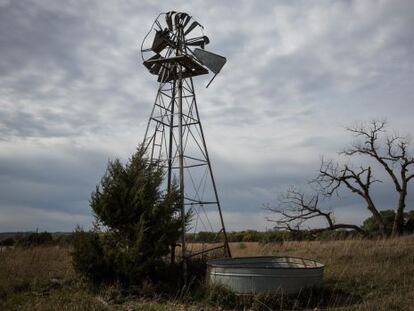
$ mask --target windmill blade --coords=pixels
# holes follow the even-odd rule
[[[169,39],[169,31],[166,29],[162,31],[156,31],[156,32],[153,43],[151,48],[155,53],[159,53],[163,50],[168,46],[173,46],[173,44]]]
[[[166,14],[166,22],[169,30],[172,31],[173,31],[173,27],[172,16],[177,12],[173,11],[171,11]]]
[[[161,29],[162,31],[162,27],[159,21],[157,19],[155,22],[155,26],[156,24],[160,31]]]
[[[180,12],[175,15],[175,23],[176,25],[181,24],[181,26],[184,22],[184,21],[188,15],[189,14],[182,12]]]
[[[174,16],[174,23],[176,27],[180,24],[180,20],[181,14],[180,12],[178,13]]]
[[[204,48],[204,46],[210,42],[208,37],[206,36],[201,36],[203,37],[198,37],[190,39],[186,41],[186,45],[191,46],[202,46],[200,47]]]
[[[184,35],[186,35],[190,33],[194,28],[198,26],[202,27],[203,26],[196,21],[194,21],[188,28],[184,33]]]
[[[226,62],[226,58],[222,56],[202,49],[196,48],[193,52],[195,56],[199,61],[213,72],[213,73],[218,74]]]
[[[190,20],[191,20],[191,16],[187,14],[183,23],[183,28],[185,28]]]

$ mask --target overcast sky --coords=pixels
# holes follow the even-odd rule
[[[229,230],[271,228],[264,218],[266,214],[260,207],[265,203],[276,203],[277,196],[291,185],[302,186],[317,173],[321,156],[337,158],[337,153],[353,140],[344,130],[346,126],[376,118],[386,118],[390,127],[404,134],[413,134],[414,94],[414,1],[409,1],[142,1],[112,1],[0,0],[0,231],[40,230],[71,231],[77,224],[88,228],[92,220],[88,199],[105,170],[108,159],[119,158],[126,160],[141,141],[156,93],[157,83],[140,63],[139,46],[157,13],[172,10],[187,12],[204,25],[211,42],[208,48],[227,57],[228,62],[211,86],[205,89],[208,77],[195,78],[200,113],[224,211],[225,221]],[[367,214],[361,201],[344,191],[341,199],[326,203],[336,210],[338,220],[360,223]],[[382,208],[395,207],[395,197],[387,180],[377,188],[377,205]],[[407,206],[412,207],[414,199],[410,195]]]

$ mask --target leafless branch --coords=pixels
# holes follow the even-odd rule
[[[275,228],[287,230],[294,232],[298,231],[302,228],[303,224],[309,220],[322,217],[326,221],[327,226],[323,228],[313,229],[309,231],[312,233],[318,233],[323,231],[341,229],[352,229],[362,233],[366,232],[356,225],[346,224],[335,224],[332,213],[331,211],[325,211],[319,207],[319,195],[306,196],[303,192],[299,191],[294,188],[292,188],[279,198],[279,203],[277,207],[266,206],[265,209],[275,214],[277,219],[268,217],[267,220],[275,223],[276,224]]]
[[[336,193],[341,186],[345,187],[362,198],[366,202],[368,210],[372,213],[378,224],[381,230],[385,235],[385,225],[381,216],[371,196],[370,189],[373,183],[380,182],[382,181],[374,178],[371,167],[363,167],[361,166],[357,169],[352,168],[349,164],[341,165],[332,161],[326,161],[322,160],[320,169],[318,175],[312,182],[317,184],[320,192],[325,196],[329,197]]]

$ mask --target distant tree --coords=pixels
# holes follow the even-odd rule
[[[395,217],[395,211],[393,210],[383,210],[379,212],[381,217],[384,224],[386,233],[388,234],[392,232],[393,225]],[[365,219],[362,225],[363,229],[370,233],[378,233],[380,230],[378,223],[373,216],[370,217],[366,219]]]
[[[278,230],[268,230],[270,231],[263,232],[262,235],[263,235],[260,241],[262,243],[273,243],[277,242],[280,243],[285,241],[290,240],[290,232],[286,231],[287,230],[282,231]]]
[[[68,246],[73,244],[73,234],[59,234],[54,237],[54,243],[61,246]]]
[[[258,231],[254,230],[247,230],[243,232],[242,242],[255,242],[260,240],[260,233]]]
[[[90,204],[96,218],[96,228],[105,229],[105,234],[97,240],[97,235],[88,238],[82,237],[86,244],[91,245],[97,250],[97,255],[101,251],[108,265],[114,272],[115,278],[124,283],[138,283],[144,279],[153,277],[165,263],[164,257],[170,252],[170,245],[175,244],[182,232],[182,220],[177,216],[179,211],[179,195],[176,187],[172,187],[170,193],[162,193],[161,188],[164,173],[160,164],[149,161],[145,155],[144,150],[140,147],[124,166],[118,159],[109,162],[105,175],[91,196]],[[91,261],[89,266],[96,264],[96,260],[101,260],[98,256],[88,253],[88,248],[74,242],[75,257],[81,257],[84,249]],[[75,267],[79,272],[90,273],[86,270],[89,264],[84,262],[81,266]],[[103,263],[98,263],[98,267],[102,267]],[[84,266],[86,271],[82,270]]]
[[[16,244],[17,246],[28,247],[44,245],[52,244],[53,242],[53,238],[50,232],[33,232],[29,234],[29,235],[21,237],[17,242]]]
[[[414,210],[410,210],[412,211],[407,212],[405,216],[405,230],[410,233],[414,233]]]
[[[214,242],[216,239],[217,233],[204,231],[199,231],[201,232],[195,233],[196,237],[195,241],[197,242],[206,243]]]

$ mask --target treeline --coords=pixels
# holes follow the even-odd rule
[[[317,239],[327,240],[332,239],[343,239],[357,237],[356,233],[352,231],[341,231],[325,232],[320,234],[316,237],[307,231],[290,232],[286,231],[277,231],[273,230],[264,232],[253,230],[244,230],[246,231],[228,232],[227,235],[229,242],[251,242],[270,243],[288,241],[312,240]],[[31,233],[20,233],[0,240],[0,247],[23,247],[46,246],[51,246],[55,245],[64,246],[70,246],[73,242],[73,233],[61,234],[54,234],[47,232],[33,232]],[[218,234],[215,232],[199,232],[197,233],[186,233],[186,239],[188,243],[213,243],[218,241]]]
[[[352,231],[341,231],[325,232],[320,234],[316,237],[307,231],[290,232],[286,231],[275,231],[273,230],[264,232],[253,230],[244,230],[246,231],[230,232],[227,233],[229,242],[250,242],[271,243],[287,241],[293,241],[321,239],[323,240],[336,239],[343,239],[357,237],[356,233]],[[0,247],[20,247],[49,246],[57,245],[62,246],[71,246],[73,242],[73,233],[55,235],[48,232],[34,232],[32,233],[20,233],[0,240]],[[197,233],[186,233],[186,239],[188,243],[212,243],[217,242],[218,236],[216,232],[199,232]]]
[[[240,231],[227,232],[228,242],[246,242],[273,243],[280,243],[286,241],[324,240],[339,240],[357,238],[375,238],[379,236],[374,230],[369,236],[363,236],[355,231],[340,230],[332,231],[327,231],[315,234],[308,230],[290,231],[285,231],[271,230],[267,231],[246,230]],[[48,232],[35,232],[28,234],[22,234],[12,237],[7,237],[0,241],[0,247],[22,247],[45,246],[51,246],[55,245],[64,246],[71,246],[73,242],[73,233],[55,235]],[[189,243],[214,243],[218,241],[218,234],[215,232],[200,232],[196,233],[186,233],[186,241]],[[413,230],[405,232],[409,234],[413,233]]]
[[[263,232],[254,230],[237,231],[233,232],[227,232],[228,242],[253,242],[268,243],[288,241],[315,240],[328,240],[356,238],[376,238],[381,235],[380,228],[373,217],[370,217],[365,219],[361,227],[367,234],[363,235],[353,230],[327,230],[316,234],[310,230],[272,230]],[[186,235],[188,242],[199,243],[214,243],[217,239],[218,235],[214,232],[199,232]],[[379,212],[384,220],[386,233],[391,236],[395,214],[394,210],[384,210]],[[414,211],[410,211],[405,213],[404,214],[404,234],[410,234],[414,233]]]
[[[357,232],[352,230],[346,230],[326,231],[315,234],[308,230],[299,230],[291,231],[275,230],[263,231],[250,230],[227,232],[228,242],[249,242],[272,243],[287,241],[318,240],[336,240],[354,238],[375,238],[380,236],[380,231],[378,226],[373,217],[368,217],[361,226],[367,233],[366,237]],[[10,234],[0,240],[0,246],[8,246],[27,247],[45,245],[53,245],[68,246],[72,244],[73,240],[73,233],[30,232]],[[214,232],[200,232],[196,233],[186,233],[186,240],[190,243],[215,243],[218,239],[218,233]],[[404,234],[410,234],[414,233],[414,211],[410,211],[404,214]],[[384,220],[386,230],[388,234],[391,234],[395,212],[392,210],[384,210],[380,212]]]
[[[54,246],[52,245],[68,246],[72,244],[73,237],[73,233],[66,233],[54,234],[47,232],[18,232],[20,233],[10,234],[1,240],[0,241],[0,247],[29,247],[45,245]]]
[[[359,237],[359,234],[353,231],[336,231],[324,232],[317,235],[312,234],[310,231],[302,230],[293,232],[289,231],[282,231],[272,230],[266,231],[247,230],[241,231],[227,232],[227,237],[229,242],[248,242],[271,243],[275,243],[287,241],[319,240],[346,239]],[[213,243],[217,242],[217,233],[213,232],[199,232],[186,235],[186,240],[190,243]]]

